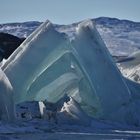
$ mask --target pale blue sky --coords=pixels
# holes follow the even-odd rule
[[[47,19],[51,20],[53,23],[66,24],[72,23],[78,21],[88,18],[94,18],[102,16],[113,17],[119,18],[122,19],[126,19],[140,22],[140,0],[0,0],[0,23],[14,22],[33,21],[31,20],[38,21],[44,21]]]

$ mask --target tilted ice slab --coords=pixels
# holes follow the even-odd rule
[[[3,68],[10,80],[11,81],[16,93],[15,94],[15,102],[19,102],[25,100],[26,100],[26,96],[30,97],[32,98],[36,97],[33,95],[35,97],[32,97],[32,93],[28,95],[27,95],[29,90],[30,93],[30,87],[36,80],[36,79],[40,77],[40,75],[44,73],[46,69],[48,70],[52,64],[56,62],[58,58],[64,55],[68,50],[67,40],[65,39],[64,35],[57,32],[53,29],[53,27],[50,22],[47,21],[32,34],[14,53],[3,67]],[[43,77],[43,79],[49,83],[49,77]],[[56,75],[50,77],[50,81],[52,77],[53,81],[54,79],[55,81],[57,73]],[[45,84],[43,82],[39,84]],[[61,71],[59,70],[61,74],[62,72]],[[52,72],[51,69],[50,72]],[[50,75],[49,73],[48,76]],[[36,88],[38,87],[33,87]]]
[[[110,113],[112,113],[122,106],[124,104],[128,104],[131,97],[131,94],[124,80],[123,79],[121,74],[117,68],[111,57],[100,36],[92,22],[82,22],[84,23],[80,24],[77,30],[76,38],[73,43],[78,56],[78,58],[81,62],[81,64],[86,72],[89,83],[90,82],[92,89],[92,93],[96,94],[98,97],[99,101],[101,105],[103,116],[105,116],[109,117]],[[82,89],[81,93],[82,92],[85,92],[86,94],[86,90]]]
[[[55,102],[57,101],[66,94],[73,97],[80,105],[85,112],[94,117],[99,118],[110,119],[119,121],[121,116],[123,121],[125,121],[125,110],[119,110],[120,116],[116,117],[112,117],[114,113],[125,105],[129,104],[131,98],[131,94],[124,79],[122,78],[121,74],[112,59],[93,23],[90,21],[85,21],[78,26],[75,38],[73,41],[70,41],[66,35],[62,33],[57,32],[49,21],[46,21],[22,43],[20,47],[15,51],[7,61],[2,68],[6,74],[10,81],[15,91],[14,98],[15,103],[19,103],[28,100],[42,100],[46,99],[50,102]]]
[[[14,107],[13,94],[13,89],[10,82],[9,81],[7,77],[1,69],[0,70],[0,120],[11,121],[13,121],[15,117],[14,111]]]

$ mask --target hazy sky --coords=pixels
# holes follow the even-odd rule
[[[47,19],[51,20],[53,23],[66,24],[71,23],[82,20],[88,18],[94,18],[102,16],[112,17],[116,17],[122,19],[127,19],[140,22],[140,0],[0,0],[0,23],[15,22],[30,21],[34,20],[35,21],[44,21]]]

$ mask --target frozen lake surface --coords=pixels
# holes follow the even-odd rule
[[[49,123],[45,121],[32,120],[34,121],[24,122],[18,122],[15,124],[7,124],[1,123],[0,126],[0,140],[66,140],[79,140],[77,139],[84,140],[94,140],[92,139],[99,140],[97,139],[102,140],[100,139],[107,140],[133,140],[139,140],[140,138],[140,128],[136,127],[124,126],[119,125],[121,124],[101,123],[99,125],[99,122],[94,123],[95,126],[89,126],[91,127],[79,125],[69,125],[59,124]]]

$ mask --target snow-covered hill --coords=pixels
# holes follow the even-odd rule
[[[136,22],[125,20],[120,20],[115,18],[101,17],[99,18],[93,19],[96,23],[97,24],[97,28],[106,44],[110,51],[112,55],[128,55],[140,49],[140,22]],[[41,23],[42,22],[32,21],[31,22],[17,23],[0,24],[0,32],[4,32],[9,33],[22,38],[25,37],[26,37],[34,31]],[[64,32],[70,35],[72,38],[75,33],[75,27],[76,27],[78,23],[72,23],[74,24],[66,25],[55,25],[55,26],[60,32]]]

